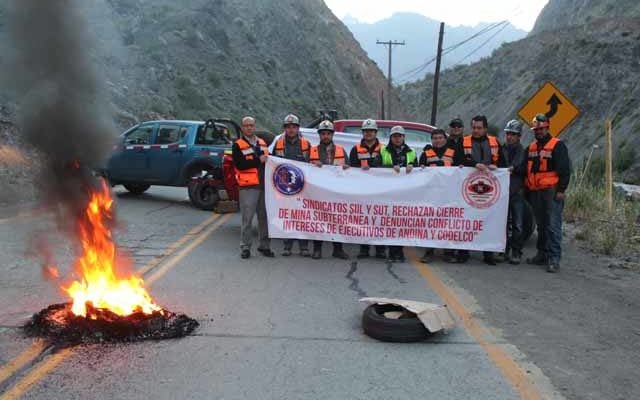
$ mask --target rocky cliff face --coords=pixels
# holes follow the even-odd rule
[[[594,23],[599,20],[604,19],[626,18],[636,16],[640,16],[640,3],[636,0],[550,0],[541,12],[531,33],[533,35],[545,31],[551,31],[565,28],[571,26],[576,26]]]
[[[117,127],[112,134],[141,120],[156,118],[201,119],[213,117],[230,117],[236,119],[248,114],[254,115],[262,128],[278,129],[282,118],[290,112],[300,115],[303,122],[308,121],[322,108],[335,108],[344,116],[360,118],[378,115],[380,91],[386,87],[386,78],[374,62],[370,60],[344,24],[319,0],[103,0],[87,1],[73,0],[84,16],[95,45],[86,50],[96,66],[109,106],[105,113],[112,115]],[[0,146],[8,144],[19,148],[21,144],[15,126],[20,106],[16,101],[20,96],[10,90],[11,73],[5,73],[0,88]],[[14,165],[17,175],[5,167],[0,158],[0,203],[20,199],[21,187],[29,180],[28,165]],[[0,50],[0,64],[5,64],[13,49],[7,35],[8,1],[0,3]],[[11,190],[16,193],[4,197]]]
[[[640,133],[640,83],[640,18],[607,18],[601,15],[597,22],[549,30],[541,28],[555,26],[544,20],[550,11],[562,4],[585,3],[598,5],[588,13],[596,17],[603,1],[552,1],[543,12],[536,25],[541,31],[522,40],[504,45],[489,57],[471,65],[458,67],[443,73],[441,79],[438,124],[445,125],[451,117],[459,115],[467,121],[475,114],[486,114],[494,128],[502,127],[509,119],[516,118],[518,109],[532,96],[545,81],[553,81],[581,109],[582,115],[561,135],[570,148],[575,164],[579,163],[594,144],[603,144],[605,118],[614,118],[614,150],[616,170],[619,176],[629,182],[639,183],[640,177]],[[404,86],[400,94],[411,117],[427,121],[430,117],[433,75],[428,75],[420,82]],[[565,13],[572,14],[571,10],[562,9]]]
[[[96,39],[95,49],[88,49],[99,67],[118,122],[122,127],[138,120],[159,115],[180,118],[199,118],[255,114],[264,125],[272,127],[289,111],[310,119],[321,107],[335,108],[350,116],[375,115],[378,109],[379,93],[385,86],[385,78],[377,66],[369,59],[348,30],[330,11],[321,0],[267,0],[258,2],[247,0],[100,0],[89,2],[76,2],[87,16],[90,31]],[[0,92],[0,98],[4,105],[11,104],[11,94]],[[7,44],[0,22],[0,43]]]

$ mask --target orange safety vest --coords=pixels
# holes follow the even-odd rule
[[[378,143],[378,145],[372,150],[374,151],[370,153],[368,148],[360,144],[356,145],[357,156],[360,161],[362,167],[369,167],[369,160],[378,156],[382,147],[382,143]]]
[[[527,174],[525,182],[528,189],[534,191],[548,189],[556,186],[559,181],[559,176],[557,172],[549,169],[549,162],[552,158],[552,153],[559,140],[556,138],[551,138],[540,151],[536,141],[529,145],[527,167]],[[539,158],[539,165],[538,172],[533,172],[534,161]]]
[[[491,156],[492,164],[497,166],[498,161],[499,157],[499,144],[497,139],[493,136],[487,136],[489,143],[491,151]],[[463,146],[465,157],[472,157],[472,136],[465,136],[463,139]]]
[[[285,157],[285,136],[283,135],[276,143],[274,150],[274,155],[281,157]],[[310,145],[308,140],[303,137],[299,137],[301,149],[303,157],[307,157],[310,149]]]
[[[341,166],[345,164],[345,152],[343,147],[339,145],[335,145],[335,151],[332,164],[337,166]],[[319,146],[312,146],[310,152],[310,161],[319,161]]]
[[[441,158],[437,156],[437,154],[433,148],[429,148],[423,152],[426,158],[427,166],[438,166],[438,162],[441,161],[443,162],[443,166],[452,166],[453,164],[455,151],[451,147],[446,150]]]
[[[234,165],[235,174],[238,186],[243,187],[259,185],[260,181],[259,176],[259,169],[255,167],[243,170],[238,169]],[[256,156],[254,147],[243,138],[239,138],[236,142],[242,154],[246,160],[253,160]],[[267,144],[260,138],[258,138],[258,143],[262,151],[262,155],[269,155]]]

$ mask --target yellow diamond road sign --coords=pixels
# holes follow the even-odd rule
[[[540,113],[544,114],[549,118],[550,124],[550,132],[552,136],[557,137],[577,118],[580,113],[579,109],[551,82],[546,82],[529,100],[519,111],[518,114],[526,123],[530,125],[534,117]]]

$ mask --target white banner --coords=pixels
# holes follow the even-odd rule
[[[365,171],[358,168],[343,169],[333,166],[316,167],[310,164],[270,156],[266,164],[265,189],[269,236],[273,238],[292,238],[378,245],[394,245],[504,252],[506,237],[506,225],[509,194],[509,172],[505,168],[485,173],[473,168],[443,167],[415,168],[408,175],[404,168],[398,174],[390,168],[375,168]]]

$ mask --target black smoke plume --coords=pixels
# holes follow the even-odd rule
[[[41,192],[41,199],[60,217],[59,222],[73,222],[73,217],[82,213],[88,200],[87,191],[97,183],[90,171],[99,164],[108,150],[113,131],[105,113],[98,77],[90,56],[93,44],[89,38],[88,27],[80,10],[80,0],[10,0],[7,15],[11,60],[3,74],[15,87],[20,115],[19,123],[21,132],[26,142],[35,148],[42,157],[40,177],[34,177]]]

